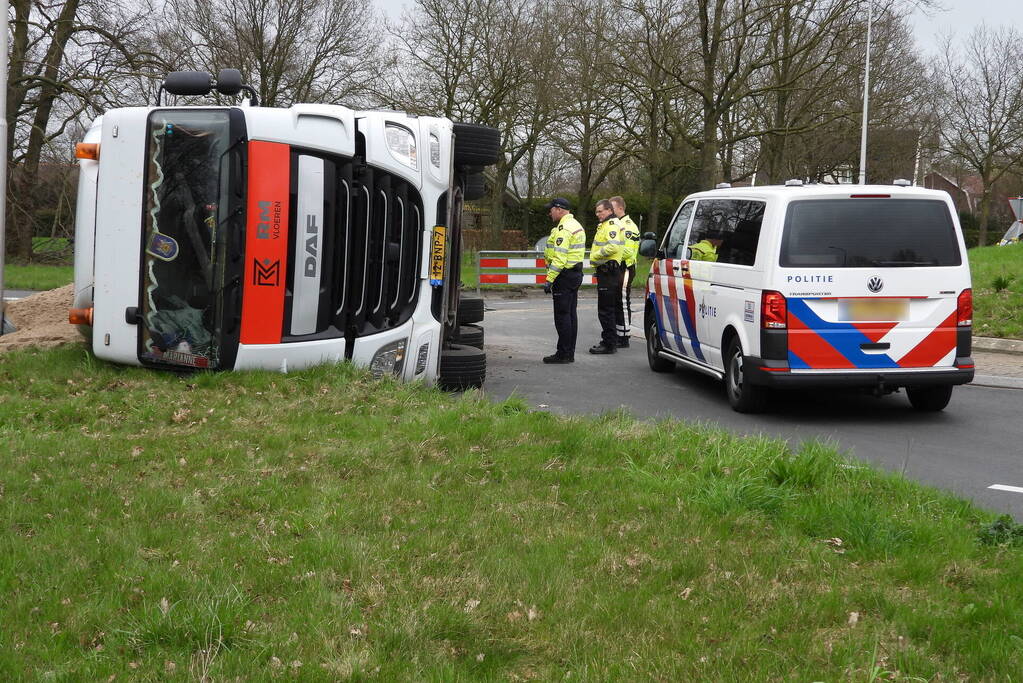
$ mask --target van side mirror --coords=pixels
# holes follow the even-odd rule
[[[650,258],[655,258],[657,254],[657,244],[655,240],[649,238],[645,235],[645,239],[641,240],[639,247],[639,253],[644,256]],[[647,235],[651,235],[653,233],[647,233]]]

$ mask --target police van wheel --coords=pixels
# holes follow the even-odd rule
[[[935,412],[943,410],[949,403],[953,389],[952,385],[945,386],[906,387],[906,393],[910,403],[914,409],[927,412]]]
[[[736,411],[742,413],[758,413],[763,411],[766,407],[768,392],[766,387],[754,385],[746,381],[743,375],[743,357],[742,348],[738,338],[731,339],[725,359],[725,385],[727,397],[732,408]]]
[[[482,298],[474,296],[462,294],[459,299],[459,303],[457,315],[457,322],[460,326],[472,323],[477,323],[483,321],[484,317],[484,302]]]
[[[648,363],[652,371],[657,372],[672,372],[675,368],[675,364],[671,361],[663,358],[659,356],[662,346],[658,332],[655,317],[651,315],[648,318],[645,331],[646,335],[646,343]]]
[[[473,347],[480,349],[484,348],[484,330],[481,326],[472,324],[459,326],[458,344]]]
[[[455,136],[454,155],[454,164],[459,167],[470,166],[484,166],[496,163],[499,155],[500,145],[500,134],[497,129],[484,125],[456,122],[452,125]]]
[[[486,375],[486,356],[485,352],[477,348],[460,344],[451,344],[441,350],[438,384],[442,389],[457,391],[483,386]]]

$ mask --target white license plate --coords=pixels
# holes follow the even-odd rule
[[[839,299],[839,316],[841,320],[854,322],[873,321],[903,321],[908,319],[909,309],[909,300],[902,298],[878,298],[874,299]]]

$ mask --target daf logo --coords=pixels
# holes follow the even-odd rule
[[[879,293],[883,288],[883,282],[881,278],[877,277],[873,277],[868,281],[867,286],[868,290],[873,293]]]

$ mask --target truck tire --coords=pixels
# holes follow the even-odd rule
[[[906,392],[910,403],[915,410],[926,412],[935,412],[943,410],[949,403],[953,389],[953,385],[931,386],[906,387]]]
[[[768,387],[753,385],[745,380],[742,370],[742,348],[738,337],[734,337],[729,344],[725,359],[725,387],[728,400],[733,410],[742,413],[759,413],[765,410],[768,398]]]
[[[475,296],[462,294],[459,299],[459,305],[456,318],[458,326],[474,323],[482,322],[484,318],[484,302],[482,298]]]
[[[438,384],[442,389],[458,391],[482,386],[486,376],[486,353],[480,349],[459,344],[451,344],[441,350]]]
[[[486,189],[482,173],[473,173],[466,176],[463,188],[463,198],[467,201],[472,201],[481,199],[486,196]]]
[[[459,167],[472,166],[485,166],[495,164],[498,159],[500,151],[500,134],[497,129],[483,125],[455,122],[452,127],[455,135],[454,158],[454,164]]]
[[[484,330],[481,326],[472,324],[459,326],[458,344],[473,347],[480,349],[484,349]]]

